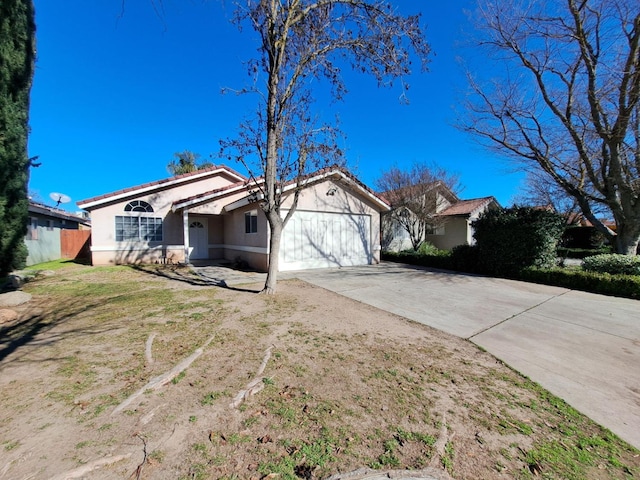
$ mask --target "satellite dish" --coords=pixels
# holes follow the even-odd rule
[[[52,200],[56,202],[56,207],[57,207],[62,203],[66,203],[70,202],[71,198],[68,196],[64,194],[55,192],[53,192],[49,194],[49,195]]]

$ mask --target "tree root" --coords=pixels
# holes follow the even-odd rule
[[[253,380],[247,384],[247,386],[236,395],[230,405],[230,408],[238,408],[246,399],[262,390],[264,386],[261,376],[265,369],[268,361],[271,355],[273,345],[266,349],[264,358]]]
[[[120,404],[112,411],[111,415],[114,415],[122,411],[147,391],[154,391],[159,389],[176,377],[200,356],[201,356],[205,349],[213,340],[214,336],[212,336],[199,348],[192,354],[177,365],[171,370],[150,380],[144,387],[135,392]]]
[[[154,339],[156,335],[155,331],[154,333],[151,333],[146,342],[145,355],[147,365],[151,365],[155,362],[154,361],[152,354],[152,344]]]
[[[88,473],[104,466],[112,464],[131,457],[131,453],[127,454],[102,458],[84,465],[74,470],[53,477],[49,480],[70,480],[84,477]]]
[[[442,468],[442,460],[445,456],[447,443],[454,437],[454,433],[449,434],[446,422],[446,412],[442,412],[441,427],[439,436],[433,447],[435,451],[435,454],[432,458],[429,464],[429,468]],[[444,478],[448,479],[452,478],[445,469],[442,473],[445,477]]]

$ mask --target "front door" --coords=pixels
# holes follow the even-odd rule
[[[207,218],[194,218],[189,220],[189,245],[191,249],[190,259],[204,259],[208,258],[208,237]]]

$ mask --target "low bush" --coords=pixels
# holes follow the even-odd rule
[[[626,275],[618,275],[580,270],[580,269],[563,268],[539,269],[534,267],[525,269],[521,272],[520,279],[531,282],[562,287],[574,290],[579,290],[606,295],[630,298],[635,299],[640,299],[640,276]]]
[[[451,252],[451,269],[471,273],[481,273],[479,251],[476,246],[468,245],[460,245],[453,248]]]
[[[587,257],[583,261],[582,266],[583,270],[592,272],[603,273],[629,275],[640,275],[640,256],[631,256],[616,254],[604,254]]]
[[[396,252],[382,252],[382,260],[420,266],[452,270],[451,254],[446,251],[438,250],[434,253],[429,255],[424,255],[414,251],[406,250],[408,251]]]

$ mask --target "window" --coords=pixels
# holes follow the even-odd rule
[[[257,233],[257,210],[253,210],[245,213],[245,233]]]
[[[38,240],[38,219],[34,217],[29,217],[29,220],[27,234],[27,239],[30,240]]]
[[[115,219],[116,241],[148,241],[150,242],[163,240],[162,220],[163,219],[144,215],[154,212],[153,207],[145,201],[137,200],[129,203],[125,206],[124,211],[140,215],[116,216]]]
[[[152,206],[148,203],[140,200],[136,200],[129,203],[125,206],[125,212],[138,212],[153,213],[154,211]]]
[[[49,231],[53,231],[54,229],[54,224],[53,220],[49,219],[47,221],[47,230]]]

